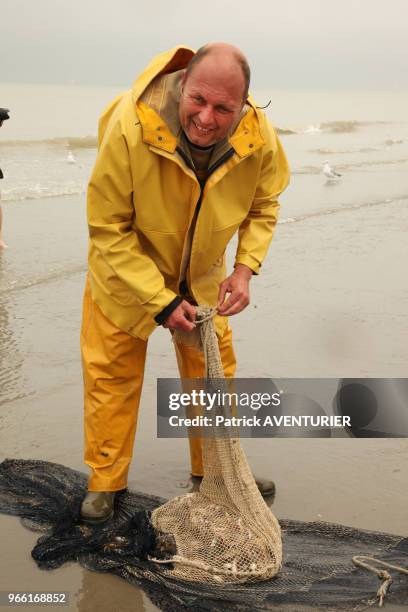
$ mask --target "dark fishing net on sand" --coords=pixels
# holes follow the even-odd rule
[[[283,538],[283,565],[279,574],[270,580],[254,583],[213,585],[176,579],[162,566],[148,560],[148,555],[168,555],[150,521],[151,512],[163,504],[166,500],[126,490],[116,496],[115,517],[103,526],[84,525],[77,521],[81,501],[86,491],[87,476],[63,466],[43,461],[10,459],[0,463],[0,511],[7,514],[19,516],[26,527],[43,532],[32,552],[38,566],[44,569],[54,569],[69,561],[76,561],[90,570],[113,573],[144,589],[157,607],[166,611],[201,610],[221,611],[226,610],[295,610],[324,608],[330,610],[361,610],[368,606],[377,605],[376,592],[379,582],[375,575],[355,567],[352,562],[353,554],[373,555],[393,564],[408,566],[408,540],[401,537],[355,529],[333,524],[300,522],[287,520],[280,520]],[[404,605],[408,605],[408,577],[389,570],[394,579],[387,601]]]

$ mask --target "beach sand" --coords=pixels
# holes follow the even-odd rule
[[[408,201],[399,201],[317,215],[280,226],[261,275],[252,282],[252,303],[244,313],[232,319],[240,377],[407,377],[408,331],[406,323],[408,284],[402,271],[407,258]],[[67,197],[26,203],[18,202],[5,206],[8,250],[0,256],[0,268],[7,290],[0,293],[2,396],[0,427],[1,440],[0,457],[44,459],[85,471],[82,461],[82,396],[78,338],[82,292],[85,275],[86,238],[83,226],[83,202],[76,198]],[[358,439],[340,438],[324,440],[312,439],[243,440],[254,473],[275,479],[278,493],[272,508],[278,518],[332,521],[355,527],[406,535],[408,530],[407,507],[408,439]],[[142,592],[112,575],[91,573],[72,563],[53,571],[39,571],[29,553],[39,535],[26,530],[16,518],[0,515],[0,535],[2,544],[0,590],[69,591],[71,610],[128,611],[150,611],[156,609]],[[133,463],[130,473],[129,488],[168,498],[190,490],[187,440],[156,439],[156,377],[177,376],[175,359],[168,332],[160,328],[151,338]],[[373,592],[378,586],[373,578]]]

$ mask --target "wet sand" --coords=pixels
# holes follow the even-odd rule
[[[253,280],[252,305],[232,322],[240,375],[248,377],[407,377],[408,333],[406,322],[408,288],[403,269],[407,256],[408,203],[403,201],[327,214],[280,226],[270,255],[261,276]],[[85,237],[81,234],[75,257],[69,257],[69,271],[63,268],[64,254],[54,261],[54,277],[44,270],[44,280],[2,295],[1,312],[6,329],[1,338],[8,351],[1,359],[1,370],[9,372],[0,418],[1,457],[46,459],[85,471],[82,461],[82,395],[77,333],[80,317],[80,303],[85,271]],[[253,472],[275,479],[278,494],[272,507],[277,517],[336,522],[355,527],[407,535],[407,507],[408,439],[357,440],[345,438],[322,440],[243,440]],[[38,535],[23,528],[16,518],[0,515],[0,531],[2,544],[0,590],[70,591],[70,610],[156,610],[143,593],[114,576],[90,573],[73,563],[51,572],[38,570],[29,553]],[[155,394],[157,376],[177,376],[175,360],[168,333],[160,329],[151,338],[134,456],[128,487],[168,498],[189,490],[187,440],[156,439]],[[82,211],[75,199],[63,198],[57,217],[64,228],[80,227]],[[26,237],[23,243],[13,243],[1,262],[3,272],[18,268],[20,259],[35,248]],[[7,206],[8,230],[20,228],[21,220],[33,213],[23,203]],[[39,226],[37,239],[47,242],[47,227]],[[36,202],[37,215],[41,215],[41,201]]]

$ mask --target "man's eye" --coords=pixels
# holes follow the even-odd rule
[[[201,104],[204,102],[203,98],[199,96],[194,96],[194,98],[193,98],[196,103]]]
[[[224,107],[218,107],[217,111],[223,114],[227,114],[231,112],[230,110]]]

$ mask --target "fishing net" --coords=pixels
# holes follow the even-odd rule
[[[153,526],[159,531],[172,534],[175,540],[177,553],[168,560],[160,563],[172,563],[173,567],[170,571],[173,577],[212,584],[250,582],[272,578],[280,569],[282,557],[281,534],[279,524],[261,496],[246,459],[239,440],[231,427],[215,426],[215,416],[231,417],[231,406],[219,404],[212,411],[213,426],[209,428],[209,434],[203,438],[203,461],[204,475],[199,492],[177,497],[155,510],[152,515]],[[224,374],[215,331],[212,320],[213,312],[208,308],[197,308],[199,346],[205,355],[205,367],[206,391],[228,391],[223,382]],[[178,342],[184,342],[183,334],[173,338]]]
[[[12,459],[0,463],[0,512],[20,516],[25,527],[43,532],[31,554],[41,568],[51,569],[75,559],[88,569],[113,572],[131,583],[142,587],[160,609],[171,611],[276,610],[313,610],[320,607],[330,610],[361,610],[377,602],[375,576],[355,566],[352,561],[354,555],[376,556],[395,567],[408,566],[408,539],[318,522],[281,521],[281,527],[261,497],[234,429],[214,427],[203,441],[204,476],[199,492],[178,497],[169,501],[125,490],[116,495],[114,518],[100,526],[85,525],[78,521],[79,509],[87,488],[87,477],[83,474],[50,462]],[[200,340],[206,356],[206,383],[220,389],[223,373],[210,311],[201,311]],[[395,573],[391,601],[408,605],[408,577]],[[389,586],[382,569],[376,573]],[[284,540],[284,556],[282,560],[281,528]],[[226,415],[227,408],[220,406],[215,409]]]
[[[172,576],[167,567],[148,560],[150,555],[160,555],[161,540],[151,524],[151,513],[165,503],[164,499],[126,490],[117,495],[115,502],[115,514],[112,520],[102,526],[88,526],[77,521],[80,505],[87,488],[88,476],[61,465],[37,460],[7,459],[0,464],[0,512],[20,517],[26,527],[42,532],[32,552],[33,557],[40,568],[51,569],[59,567],[69,561],[77,561],[87,569],[116,574],[132,584],[143,588],[157,607],[168,612],[203,611],[222,612],[226,610],[235,612],[261,610],[315,610],[319,608],[336,611],[362,610],[377,603],[376,591],[379,583],[373,574],[357,568],[352,564],[352,556],[356,554],[375,556],[394,564],[408,567],[408,538],[318,522],[307,523],[280,519],[284,545],[283,565],[280,572],[273,579],[245,584],[222,584],[216,585],[182,580]],[[408,605],[408,577],[392,572],[394,580],[389,598],[390,603]]]

